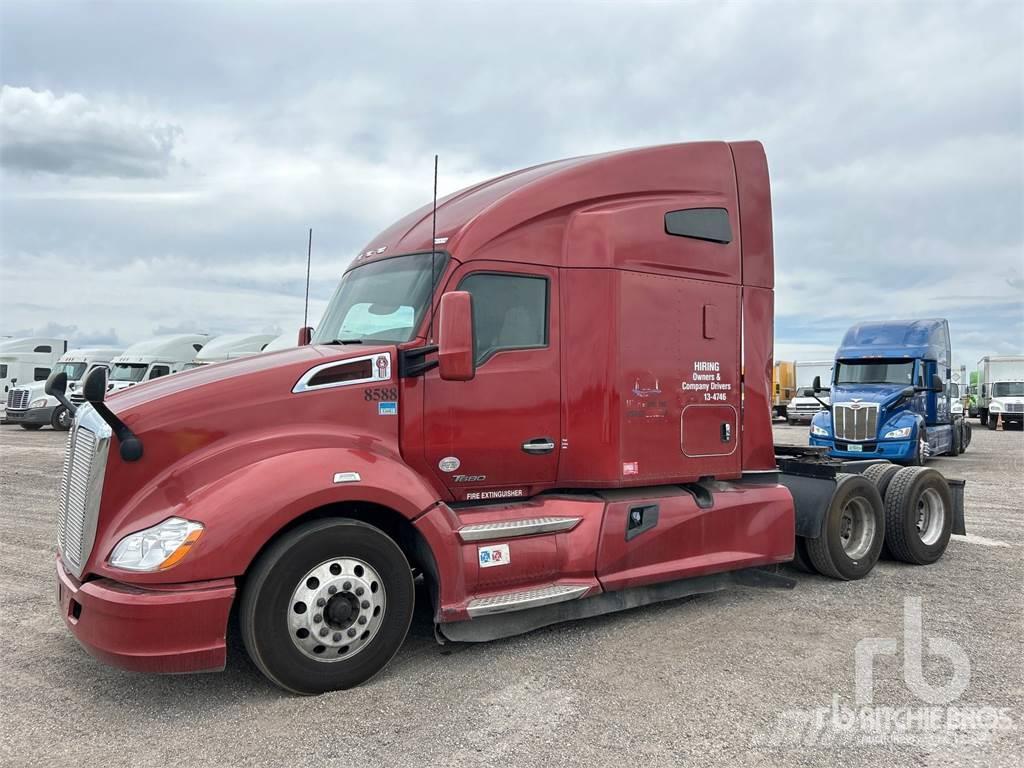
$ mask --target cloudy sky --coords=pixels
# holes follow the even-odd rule
[[[430,197],[433,153],[441,154],[441,194],[517,167],[583,153],[686,140],[758,138],[766,144],[773,180],[777,269],[777,358],[830,357],[845,327],[860,319],[941,316],[950,318],[956,360],[971,364],[981,355],[1024,351],[1024,5],[1012,2],[816,3],[549,3],[291,4],[224,2],[1,2],[0,6],[0,335],[60,332],[79,342],[130,342],[168,331],[292,331],[302,320],[306,228],[314,228],[313,319],[317,319],[342,269],[376,232]]]

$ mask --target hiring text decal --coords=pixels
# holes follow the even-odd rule
[[[719,361],[694,361],[691,376],[689,381],[684,380],[681,384],[683,391],[693,392],[702,394],[703,400],[709,402],[718,401],[727,402],[729,393],[732,389],[732,383],[722,380],[721,366]]]

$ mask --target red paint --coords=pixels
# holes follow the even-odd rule
[[[769,408],[772,355],[773,268],[770,197],[765,154],[757,142],[670,145],[561,161],[503,176],[438,201],[436,233],[450,257],[434,297],[435,325],[424,312],[416,338],[404,345],[305,346],[169,376],[113,395],[108,404],[144,442],[144,459],[125,464],[113,446],[107,466],[95,543],[81,585],[57,567],[65,591],[82,605],[81,618],[67,624],[89,650],[112,663],[137,669],[184,671],[222,666],[224,625],[236,582],[278,532],[312,510],[345,503],[386,507],[412,523],[429,550],[438,582],[437,621],[465,620],[469,602],[476,597],[554,583],[586,584],[595,592],[790,559],[794,544],[792,499],[783,487],[739,482],[745,471],[774,469]],[[470,379],[472,343],[462,335],[470,302],[454,296],[465,278],[481,271],[527,275],[547,280],[548,336],[543,347],[501,351],[478,363]],[[206,532],[179,565],[162,572],[138,575],[111,568],[105,561],[120,538],[173,515],[201,521]],[[457,530],[470,523],[554,515],[581,518],[571,531],[508,539],[509,562],[481,569],[478,549],[496,542],[462,543]],[[296,383],[316,365],[366,356],[391,378],[371,385],[396,396],[398,415],[377,415],[380,395],[359,384],[293,394]],[[352,266],[433,248],[429,206],[401,219],[366,246]],[[665,234],[664,213],[689,208],[725,208],[732,235],[727,244]],[[399,376],[401,350],[429,344],[431,329],[442,329],[446,379],[436,367],[419,376]],[[625,534],[630,508],[637,503],[658,505],[659,525],[628,541]],[[710,477],[717,479],[713,510],[703,509],[678,485]],[[514,493],[510,501],[465,507],[457,501]],[[555,446],[549,453],[528,453],[522,445],[542,438]],[[360,482],[335,484],[338,472],[359,472]]]

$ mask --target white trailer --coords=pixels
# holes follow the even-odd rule
[[[1004,424],[1011,422],[1024,423],[1024,356],[987,356],[978,361],[978,406],[981,422],[991,429],[995,429],[1001,416]]]
[[[207,344],[201,350],[190,363],[186,364],[185,369],[193,368],[234,359],[246,357],[262,352],[276,338],[271,334],[240,334],[227,334],[216,337]]]
[[[20,424],[25,430],[36,430],[48,425],[58,430],[69,430],[72,421],[71,414],[57,399],[45,392],[45,381],[38,381],[13,388],[8,395],[6,407],[6,422]],[[87,374],[97,367],[109,368],[110,361],[122,353],[122,348],[77,348],[64,354],[53,368],[52,373],[64,372],[68,380],[67,391],[70,396],[79,387]]]

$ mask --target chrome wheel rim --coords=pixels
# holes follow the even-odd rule
[[[851,560],[859,560],[865,557],[869,552],[875,537],[876,522],[867,501],[861,498],[854,498],[847,502],[842,511],[840,519],[840,542],[845,553]]]
[[[941,498],[936,490],[927,487],[921,494],[917,502],[916,526],[919,538],[926,545],[930,546],[938,542],[944,527],[946,510]]]
[[[58,415],[58,422],[61,426],[65,428],[69,428],[72,422],[72,417],[70,413],[66,408]]]
[[[383,581],[374,568],[359,558],[343,557],[324,561],[306,573],[294,589],[287,610],[287,622],[290,636],[297,649],[309,658],[326,663],[341,661],[351,658],[370,643],[381,627],[386,609],[386,596]]]

